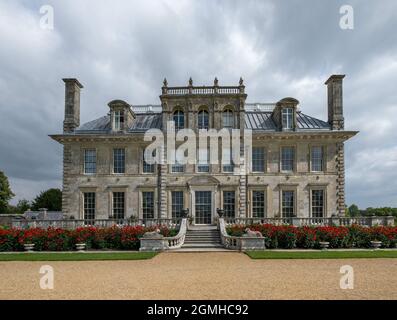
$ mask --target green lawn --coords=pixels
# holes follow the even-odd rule
[[[0,261],[76,261],[99,260],[141,260],[153,258],[157,253],[153,252],[116,252],[102,253],[86,252],[82,253],[70,252],[62,253],[14,253],[0,254]]]
[[[369,250],[364,251],[331,251],[301,252],[293,252],[287,251],[283,252],[275,251],[250,251],[244,252],[253,259],[337,259],[360,258],[397,258],[397,250],[390,251],[376,250],[375,251]]]

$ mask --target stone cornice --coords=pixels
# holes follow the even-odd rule
[[[345,141],[354,136],[359,132],[357,131],[320,131],[310,132],[306,131],[298,132],[300,131],[290,132],[270,132],[258,131],[260,132],[252,131],[252,141],[271,140],[298,140],[321,139],[337,139],[343,141]],[[60,134],[48,135],[53,139],[61,143],[79,141],[130,141],[143,142],[144,132],[136,132],[132,133],[117,134],[99,133],[73,134]]]

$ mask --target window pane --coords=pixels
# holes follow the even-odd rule
[[[255,172],[264,172],[265,166],[264,148],[259,147],[256,147],[252,148],[252,171]]]
[[[282,109],[282,125],[284,129],[292,129],[293,127],[293,109],[291,108],[286,108]]]
[[[125,215],[125,193],[123,192],[113,192],[113,215],[115,219],[124,219]]]
[[[182,111],[178,110],[179,111],[175,111],[173,115],[173,119],[175,126],[175,130],[179,130],[184,128],[184,113]]]
[[[209,150],[207,149],[199,149],[198,152],[198,172],[209,172]]]
[[[113,116],[114,122],[114,130],[117,131],[122,130],[124,126],[124,115],[123,111],[114,111],[114,118]]]
[[[223,191],[223,208],[225,217],[234,218],[235,216],[235,191]]]
[[[294,167],[294,157],[295,159],[294,150],[295,152],[294,147],[282,147],[281,154],[281,170],[284,171],[293,171]]]
[[[201,129],[208,129],[209,127],[209,115],[207,111],[205,110],[201,110],[198,114],[198,128]]]
[[[142,192],[142,201],[143,201],[142,205],[143,215],[143,219],[153,219],[154,217],[154,192]]]
[[[84,212],[84,216],[85,224],[92,224],[94,223],[96,207],[95,200],[95,193],[93,192],[87,192],[83,194],[84,196],[83,202]]]
[[[145,153],[143,149],[143,172],[146,173],[154,173],[155,171],[155,164],[148,164],[145,160]],[[153,151],[153,156],[155,156],[155,151]]]
[[[282,216],[285,217],[293,217],[295,212],[294,209],[294,191],[282,191]]]
[[[223,113],[223,127],[226,128],[233,128],[234,126],[234,116],[232,111],[230,110],[225,110]]]
[[[184,204],[183,191],[172,191],[172,218],[178,218],[182,217],[182,211],[184,208]]]
[[[125,149],[114,149],[113,152],[113,167],[114,173],[125,173]]]
[[[172,172],[177,173],[184,172],[185,170],[185,166],[182,164],[177,163],[173,165],[172,166]]]
[[[92,174],[96,173],[96,150],[94,149],[88,149],[84,151],[84,172],[87,174]]]
[[[312,216],[315,217],[324,217],[324,190],[312,190]]]
[[[311,148],[311,167],[312,171],[323,171],[323,148],[321,147],[316,146]]]
[[[253,191],[252,194],[252,216],[255,217],[265,217],[265,192],[263,191]]]
[[[223,163],[223,171],[226,172],[234,172],[234,165],[232,157],[232,149],[230,148],[224,148],[223,151],[222,155]]]

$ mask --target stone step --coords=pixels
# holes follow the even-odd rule
[[[191,238],[218,238],[220,237],[219,233],[218,235],[194,235],[186,234],[186,236],[184,237]]]
[[[214,243],[216,244],[211,243],[205,244],[197,243],[188,243],[190,244],[185,244],[181,247],[185,249],[186,248],[223,248],[222,244]]]
[[[220,235],[193,235],[195,236],[191,235],[186,235],[185,238],[198,239],[215,239],[220,238]]]
[[[220,237],[219,233],[218,235],[192,235],[188,234],[184,237],[189,238],[218,238]]]
[[[217,232],[192,232],[194,233],[190,232],[185,233],[188,235],[218,235],[221,233]]]
[[[190,240],[192,239],[187,240],[185,239],[184,243],[220,243],[221,240],[220,239],[212,240],[214,239],[205,240],[199,239],[201,240]]]

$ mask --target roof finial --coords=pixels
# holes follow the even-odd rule
[[[243,84],[243,79],[244,78],[240,77],[239,84],[241,87]]]
[[[167,87],[168,83],[166,78],[164,78],[163,82],[163,86],[166,87]]]
[[[193,86],[193,81],[191,77],[189,79],[189,86]]]
[[[217,77],[215,77],[214,82],[214,86],[218,86],[218,81]]]

